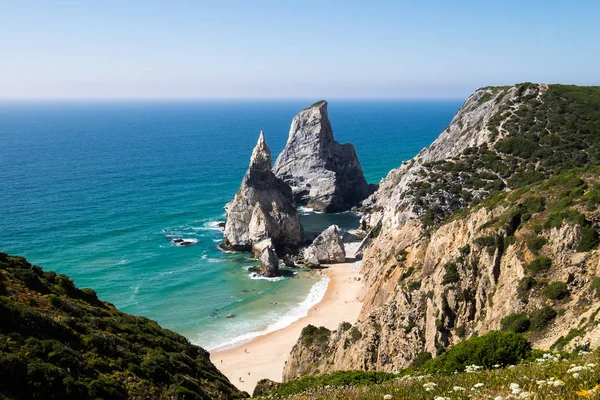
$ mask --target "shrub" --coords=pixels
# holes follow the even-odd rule
[[[413,360],[410,365],[412,367],[418,368],[423,366],[424,365],[430,360],[432,359],[432,355],[430,352],[424,351],[419,353],[418,353]]]
[[[547,272],[550,268],[552,264],[552,260],[547,257],[543,256],[537,258],[530,263],[526,266],[526,269],[535,274],[539,273],[543,273]]]
[[[529,276],[524,276],[519,282],[519,284],[517,288],[517,291],[521,297],[527,294],[536,283],[535,279],[534,278]]]
[[[339,330],[342,332],[348,331],[352,326],[353,325],[348,322],[342,322],[339,327]]]
[[[316,344],[321,345],[326,344],[329,338],[331,331],[328,329],[322,326],[318,328],[313,325],[309,324],[301,330],[301,339],[304,344],[310,345],[316,342]]]
[[[592,281],[591,288],[595,293],[596,297],[600,297],[600,277],[597,277]]]
[[[493,246],[496,244],[496,240],[494,236],[487,236],[485,237],[479,237],[474,240],[474,243],[484,247]]]
[[[547,243],[547,239],[545,237],[541,236],[534,236],[536,237],[529,238],[527,241],[527,246],[533,253],[537,255],[540,249]]]
[[[586,252],[591,250],[597,247],[599,243],[599,236],[597,231],[590,225],[582,226],[581,236],[577,248],[577,252]]]
[[[569,291],[566,284],[563,282],[551,282],[543,288],[542,293],[544,296],[551,300],[561,300],[569,295]]]
[[[407,278],[411,276],[414,271],[414,269],[413,267],[409,267],[409,268],[404,271],[403,271],[398,280],[398,284],[399,284],[405,280]]]
[[[501,321],[501,329],[504,331],[510,331],[518,333],[526,332],[530,326],[530,322],[525,313],[516,313],[505,316]]]
[[[548,306],[544,306],[544,307],[532,312],[529,317],[531,322],[531,329],[538,331],[542,330],[557,316],[557,312],[552,308]]]
[[[411,291],[411,292],[419,289],[421,285],[421,280],[412,280],[414,281],[410,281],[407,286],[408,290]]]
[[[531,344],[520,334],[513,332],[492,331],[482,336],[472,337],[454,346],[438,357],[427,362],[424,367],[428,372],[433,373],[439,372],[449,374],[459,371],[463,371],[467,365],[479,365],[491,370],[495,364],[504,365],[514,364],[524,359],[528,358],[531,352]]]
[[[443,276],[442,283],[444,285],[458,282],[460,278],[460,277],[456,263],[450,262],[445,265],[445,275]]]
[[[527,197],[523,202],[523,204],[527,210],[531,213],[537,213],[543,211],[545,206],[545,202],[543,198],[539,197]]]

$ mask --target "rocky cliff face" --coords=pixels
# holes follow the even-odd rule
[[[600,88],[584,89],[585,97],[580,97],[572,87],[525,84],[512,87],[479,89],[468,99],[447,128],[433,144],[382,180],[379,190],[365,202],[364,226],[372,237],[366,248],[362,267],[367,293],[359,321],[355,326],[343,325],[331,334],[328,343],[308,346],[299,341],[292,351],[284,372],[286,380],[309,373],[348,369],[393,371],[406,366],[420,353],[429,351],[433,355],[469,336],[497,329],[507,329],[523,332],[536,348],[597,348],[600,344],[600,253],[598,249],[600,217],[600,167],[571,170],[589,163],[600,165],[595,154],[600,145],[588,136],[579,136],[578,120],[586,114],[586,126],[594,117],[578,108],[582,104],[600,105]]]
[[[355,150],[352,144],[340,144],[334,140],[333,133],[328,117],[326,101],[320,101],[303,110],[293,119],[287,143],[284,149],[277,159],[273,169],[274,173],[292,187],[296,201],[301,204],[306,204],[315,210],[331,212],[347,210],[357,205],[369,195],[370,187],[365,179]]]
[[[224,241],[222,245],[224,248],[245,251],[250,251],[253,245],[267,239],[271,239],[274,247],[296,247],[302,242],[303,232],[290,187],[280,179],[275,176],[271,170],[271,153],[261,132],[256,146],[253,151],[249,167],[242,181],[241,187],[231,202],[225,206],[227,219],[224,230]]]

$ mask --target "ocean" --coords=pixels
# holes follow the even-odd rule
[[[313,100],[257,101],[126,101],[0,102],[0,251],[27,257],[33,263],[70,276],[79,287],[89,287],[123,311],[157,320],[161,325],[187,336],[191,341],[208,349],[233,344],[285,326],[304,315],[322,296],[328,282],[315,271],[285,270],[283,278],[255,280],[246,269],[258,263],[246,254],[224,253],[216,247],[223,237],[217,224],[225,219],[223,206],[232,199],[238,189],[261,129],[275,158],[285,145],[292,117]],[[354,143],[368,182],[375,183],[431,143],[447,125],[461,104],[459,100],[380,101],[329,101],[329,115],[337,141]],[[353,213],[323,214],[302,211],[304,230],[319,231],[334,222],[344,228],[356,228],[359,216]],[[197,241],[194,245],[179,248],[170,241],[175,236]]]

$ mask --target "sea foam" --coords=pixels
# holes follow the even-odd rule
[[[223,350],[237,346],[250,341],[255,338],[287,327],[296,321],[308,315],[308,311],[322,300],[328,287],[329,279],[326,275],[321,280],[313,285],[305,300],[297,304],[295,308],[281,316],[279,319],[262,330],[255,330],[235,337],[222,343],[217,344],[213,346],[204,346],[208,351]]]

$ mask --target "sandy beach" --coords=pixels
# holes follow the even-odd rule
[[[256,338],[239,346],[221,351],[215,351],[211,353],[211,360],[229,379],[235,386],[251,394],[258,380],[265,378],[281,382],[284,365],[292,348],[297,341],[303,328],[307,325],[324,326],[331,330],[336,329],[341,321],[355,322],[362,306],[363,294],[363,281],[358,279],[360,275],[356,264],[348,262],[331,265],[326,269],[320,270],[323,274],[328,276],[330,280],[324,297],[307,315],[285,328]]]

